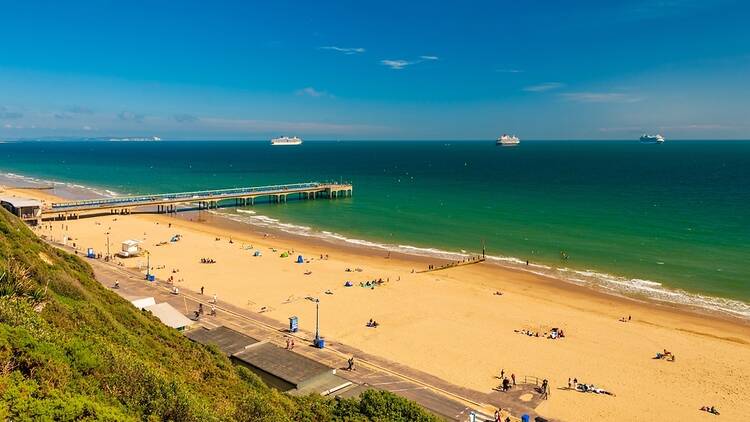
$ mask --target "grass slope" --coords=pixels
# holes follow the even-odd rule
[[[218,350],[194,344],[150,315],[137,310],[126,301],[101,286],[93,277],[91,268],[79,258],[49,246],[40,240],[18,219],[0,208],[0,420],[161,420],[190,421],[194,420],[321,421],[333,420],[426,421],[437,419],[414,403],[389,393],[370,390],[361,399],[333,400],[314,395],[300,398],[290,397],[268,387],[256,376],[244,368],[232,365]]]

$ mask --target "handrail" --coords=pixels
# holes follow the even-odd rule
[[[234,196],[248,194],[271,194],[290,191],[323,188],[327,186],[337,186],[337,183],[304,182],[306,183],[300,183],[254,187],[221,189],[161,194],[153,194],[108,198],[89,199],[57,203],[52,203],[50,208],[54,211],[87,206],[92,207],[114,205],[126,205],[135,206],[136,204],[163,201],[170,201],[181,200],[190,201],[204,199],[217,199]]]

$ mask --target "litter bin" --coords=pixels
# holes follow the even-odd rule
[[[325,342],[323,338],[316,338],[314,341],[314,346],[320,349],[323,349],[325,346]]]
[[[289,318],[289,331],[293,333],[297,332],[298,330],[298,318],[297,316],[293,316]]]
[[[147,278],[147,280],[152,282],[155,281],[155,275],[148,275]]]
[[[522,422],[530,422],[530,416],[527,414],[523,414],[521,418]]]

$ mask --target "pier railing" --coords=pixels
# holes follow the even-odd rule
[[[187,192],[152,194],[106,198],[101,198],[71,201],[53,203],[42,211],[46,213],[62,213],[89,210],[121,208],[131,208],[150,205],[160,205],[184,202],[216,202],[228,199],[250,198],[262,196],[282,196],[297,193],[301,194],[322,192],[335,193],[341,192],[351,194],[352,184],[312,182],[251,187],[207,190]]]

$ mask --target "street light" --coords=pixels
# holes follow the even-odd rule
[[[150,276],[150,254],[148,250],[144,250],[145,254],[146,252],[147,260],[147,269],[146,278],[149,282]]]
[[[319,305],[320,301],[319,298],[310,297],[306,298],[316,304],[316,327],[314,343],[315,347],[322,348],[324,347],[324,340],[320,337],[319,322]]]
[[[107,246],[107,252],[106,259],[108,262],[111,257],[110,256],[110,233],[108,230],[106,233],[107,239],[107,243],[106,248]]]

